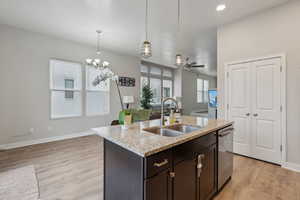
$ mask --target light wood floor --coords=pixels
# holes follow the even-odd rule
[[[34,165],[36,169],[39,182],[40,192],[42,200],[102,200],[103,188],[103,163],[102,140],[97,136],[89,136],[80,138],[38,145],[6,151],[7,152],[0,152],[0,171],[4,171],[13,168],[29,165]],[[238,156],[234,156],[234,174],[232,179],[220,194],[214,200],[300,200],[300,174],[286,170],[274,165]]]
[[[34,145],[29,147],[21,148],[0,153],[0,171],[5,170],[10,168],[14,168],[27,165],[34,165],[36,170],[40,189],[40,198],[43,200],[97,200],[102,199],[102,180],[103,169],[102,140],[97,136],[90,136],[44,144]]]

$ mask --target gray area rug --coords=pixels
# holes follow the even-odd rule
[[[27,166],[22,168],[14,169],[0,173],[0,199],[3,200],[35,200],[39,199],[39,193],[37,179],[35,172],[34,166]]]

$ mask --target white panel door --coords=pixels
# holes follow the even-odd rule
[[[250,91],[250,77],[251,79],[250,70],[250,63],[243,63],[241,64],[237,64],[229,66],[228,97],[228,119],[235,122],[234,127],[235,125],[234,140],[234,152],[243,155],[249,156],[250,152],[250,124],[251,126],[250,119],[250,108],[251,104]]]
[[[269,59],[261,61],[253,62],[251,67],[252,75],[252,90],[251,94],[252,98],[252,110],[251,114],[252,122],[251,128],[252,152],[252,157],[262,160],[270,162],[279,164],[281,160],[281,152],[280,148],[281,144],[281,113],[280,109],[281,85],[280,71],[281,61],[279,57],[274,59]]]

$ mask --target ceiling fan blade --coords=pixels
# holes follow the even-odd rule
[[[204,68],[206,66],[204,65],[193,65],[190,67],[195,68]]]
[[[197,65],[197,63],[195,62],[193,62],[188,65],[194,66],[192,65]]]

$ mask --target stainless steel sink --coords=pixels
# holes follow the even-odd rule
[[[165,128],[156,127],[152,127],[150,128],[146,128],[142,130],[159,135],[169,137],[175,137],[183,134],[183,133],[173,130]]]
[[[162,128],[160,127],[153,127],[142,129],[145,131],[159,135],[169,137],[176,137],[181,135],[190,133],[201,129],[201,127],[195,126],[186,125],[182,124],[177,124],[175,125],[167,126]]]
[[[193,132],[201,129],[203,127],[195,126],[188,125],[182,124],[177,124],[169,126],[165,127],[168,129],[169,129],[184,133],[184,134]]]

